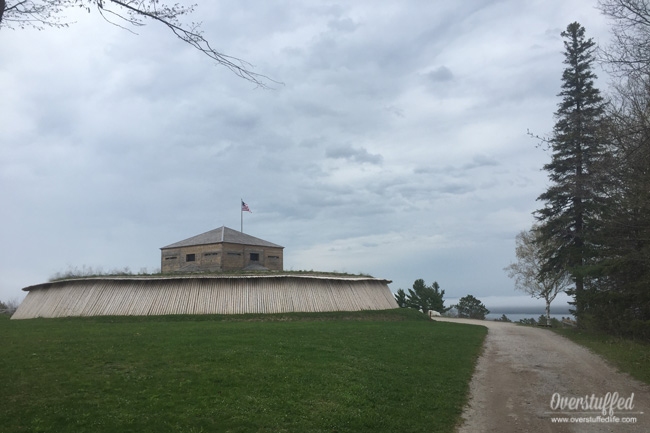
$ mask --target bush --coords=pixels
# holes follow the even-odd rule
[[[612,291],[597,291],[593,290],[585,293],[585,309],[583,313],[578,319],[581,328],[603,331],[612,335],[650,340],[650,294],[646,292],[632,293],[623,293]]]
[[[537,321],[533,318],[526,318],[518,320],[520,321],[517,322],[524,325],[529,325],[533,326],[537,325]]]
[[[475,319],[484,320],[486,315],[490,312],[479,300],[471,295],[467,295],[459,300],[458,304],[454,306],[458,311],[458,317],[463,318],[468,318]]]
[[[13,314],[17,309],[20,303],[20,302],[15,299],[6,302],[0,301],[0,314],[6,314],[13,315]]]

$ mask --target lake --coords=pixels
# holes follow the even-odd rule
[[[491,313],[486,316],[486,320],[493,320],[501,318],[504,313],[512,322],[517,322],[522,319],[531,318],[538,320],[539,316],[544,313],[539,312],[525,313],[514,313],[501,312],[497,313]],[[563,317],[567,317],[571,319],[571,320],[575,320],[573,316],[569,313],[559,314],[553,314],[552,312],[551,317],[561,321]]]

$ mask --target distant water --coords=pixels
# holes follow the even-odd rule
[[[537,313],[515,313],[511,314],[505,313],[508,319],[509,319],[513,322],[517,322],[522,319],[533,318],[537,321],[542,313]],[[560,314],[553,314],[553,313],[549,316],[558,320],[562,320],[563,317],[568,318],[574,320],[574,317],[570,313]],[[493,320],[501,318],[504,313],[491,313],[486,316],[486,320]]]

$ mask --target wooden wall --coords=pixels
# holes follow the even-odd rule
[[[181,271],[191,272],[196,271],[217,271],[240,270],[251,264],[251,253],[258,254],[259,258],[259,264],[270,270],[283,271],[283,249],[237,244],[222,243],[207,245],[191,246],[161,250],[161,273],[167,273]],[[194,254],[195,261],[187,261],[187,254]]]
[[[225,276],[211,277],[198,276],[171,278],[92,278],[68,280],[27,287],[28,294],[11,319],[22,319],[45,317],[120,315],[215,314],[271,313],[376,310],[390,309],[398,307],[387,285],[390,281],[370,278],[343,278],[296,276]]]

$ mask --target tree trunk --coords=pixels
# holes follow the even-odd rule
[[[1,25],[2,21],[6,6],[6,0],[0,0],[0,23]]]
[[[584,278],[580,275],[575,277],[575,303],[576,319],[579,324],[584,308],[584,302],[583,298],[584,292]]]

